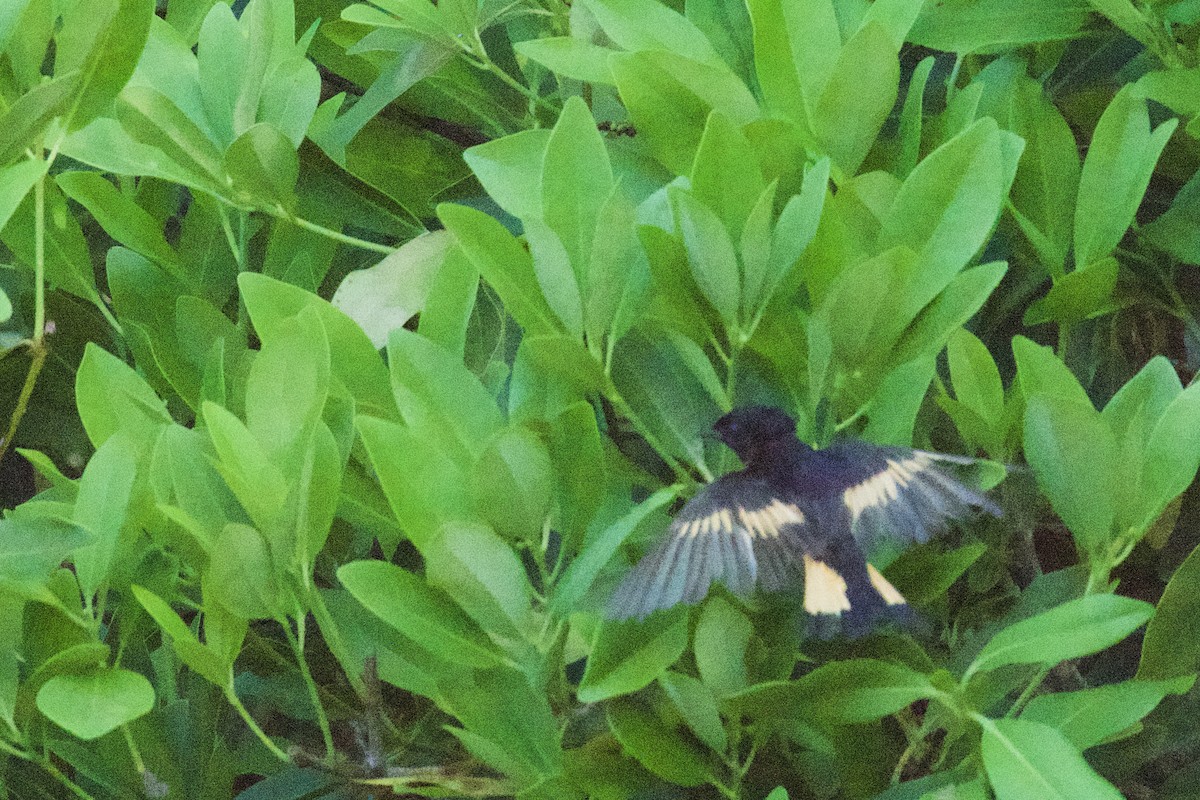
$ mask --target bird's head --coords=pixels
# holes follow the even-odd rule
[[[764,447],[774,442],[796,443],[796,424],[793,418],[778,408],[767,406],[750,406],[733,410],[723,416],[714,424],[713,429],[717,437],[734,451],[744,463],[749,464]]]

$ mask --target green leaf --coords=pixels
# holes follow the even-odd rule
[[[693,0],[683,7],[687,19],[701,31],[724,61],[748,87],[755,85],[751,18],[745,3],[726,0]]]
[[[716,699],[712,691],[700,681],[687,674],[672,671],[668,671],[659,677],[658,682],[681,715],[688,726],[697,737],[717,753],[724,753],[727,746],[727,736],[722,723]]]
[[[1081,550],[1090,553],[1100,552],[1110,542],[1116,510],[1115,498],[1119,479],[1119,452],[1111,431],[1088,401],[1079,402],[1076,398],[1039,393],[1026,398],[1024,441],[1026,456],[1051,504],[1075,537]]]
[[[1138,463],[1142,461],[1146,443],[1155,425],[1160,421],[1164,412],[1184,389],[1172,364],[1164,356],[1156,356],[1123,385],[1102,409],[1102,418],[1112,431],[1122,450],[1122,458],[1129,463]]]
[[[398,415],[389,382],[387,370],[376,349],[358,324],[317,295],[294,286],[258,273],[244,272],[238,276],[238,286],[259,337],[266,342],[277,336],[285,335],[289,328],[288,320],[308,308],[314,309],[328,340],[330,351],[338,354],[337,359],[331,359],[330,372],[353,394],[358,411],[389,419],[396,419]]]
[[[995,429],[1000,425],[1004,412],[1004,389],[995,361],[986,347],[976,336],[963,327],[952,335],[947,344],[947,356],[955,398],[961,403],[975,412],[983,420]]]
[[[228,176],[234,195],[240,203],[252,204],[272,211],[291,211],[295,204],[295,189],[299,174],[299,162],[293,143],[274,125],[265,122],[253,125],[238,137],[225,151],[222,163],[224,173]]]
[[[724,66],[722,61],[703,34],[685,18],[670,8],[652,0],[585,0],[584,7],[590,11],[606,34],[620,47],[633,51],[646,50],[672,52],[695,61],[715,66]]]
[[[752,320],[766,301],[763,297],[767,292],[764,285],[768,280],[768,270],[774,266],[771,259],[772,239],[772,226],[778,181],[774,181],[763,190],[740,224],[741,232],[738,242],[738,254],[742,267],[741,318]]]
[[[468,331],[479,291],[480,277],[478,270],[457,245],[453,245],[444,252],[439,267],[433,272],[427,292],[421,303],[422,309],[418,324],[418,333],[456,355],[465,355]],[[371,314],[372,321],[384,322],[386,318],[396,319],[401,315],[396,313],[398,304],[389,303],[380,308],[381,314]],[[364,295],[361,303],[354,303],[365,311],[369,304],[373,306],[375,302]],[[407,281],[400,281],[390,285],[406,293]],[[388,332],[396,326],[393,322],[376,325],[378,329],[387,328]],[[366,319],[360,321],[365,330]]]
[[[954,582],[970,568],[988,549],[983,542],[974,542],[961,547],[943,552],[931,546],[918,546],[907,550],[888,566],[885,572],[887,578],[911,604],[923,604],[943,596]]]
[[[577,552],[586,530],[603,500],[608,484],[607,466],[595,410],[588,402],[580,401],[570,405],[551,420],[547,443],[553,467],[552,472],[555,481],[556,513],[553,524],[564,536],[569,551]]]
[[[889,35],[895,50],[899,51],[923,6],[923,0],[881,0],[872,5],[864,14],[860,30],[873,22],[882,27]]]
[[[671,452],[697,462],[703,459],[702,435],[729,404],[711,363],[697,344],[672,331],[668,335],[633,332],[619,342],[613,357],[613,381],[622,395]]]
[[[950,284],[954,277],[983,246],[991,234],[1014,176],[1021,145],[1012,134],[998,130],[994,119],[981,119],[924,158],[903,183],[883,223],[877,247],[882,251],[898,246],[907,246],[916,253],[921,270],[913,285],[903,293],[908,315],[914,315]]]
[[[555,314],[547,304],[537,280],[531,257],[514,237],[496,220],[481,212],[462,206],[444,203],[438,206],[437,213],[444,225],[453,233],[469,259],[474,263],[485,280],[496,290],[508,311],[529,335],[556,333],[562,330]]]
[[[15,717],[18,692],[21,687],[21,672],[23,658],[14,648],[0,655],[0,718],[11,725],[15,723]],[[0,640],[15,642],[21,638],[26,600],[11,594],[0,599]],[[101,645],[104,650],[108,650],[107,646]]]
[[[718,109],[736,125],[743,126],[761,116],[757,101],[743,82],[726,68],[688,59],[673,52],[648,50],[635,53],[615,53],[609,61],[621,97],[637,130],[639,141],[644,140],[651,155],[676,174],[685,174],[690,170],[708,115]]]
[[[1157,218],[1140,229],[1139,234],[1142,239],[1185,263],[1200,264],[1200,201],[1200,173],[1196,173],[1179,191],[1166,211]]]
[[[1120,800],[1121,796],[1114,787],[1093,770],[1074,746],[1058,731],[1036,722],[1017,719],[1001,719],[984,725],[981,746],[984,767],[997,800],[1027,800],[1034,797],[1050,800]]]
[[[137,141],[158,148],[177,165],[185,170],[190,187],[216,193],[216,187],[222,185],[224,175],[221,152],[200,128],[165,95],[154,89],[142,86],[126,86],[117,101],[118,118],[128,134]]]
[[[606,333],[616,340],[624,335],[640,316],[649,278],[649,266],[637,232],[636,210],[619,185],[614,187],[599,212],[593,244],[583,285],[585,331],[589,341],[601,341]]]
[[[474,374],[458,359],[437,345],[415,333],[401,328],[392,332],[387,351],[394,392],[403,418],[414,430],[434,432],[439,444],[450,449],[450,456],[461,463],[468,463],[481,454],[490,439],[502,428],[502,418],[495,400]]]
[[[584,327],[583,306],[580,283],[576,271],[578,267],[572,264],[571,256],[555,231],[539,221],[530,219],[525,224],[525,235],[538,284],[546,302],[556,315],[563,328],[575,339],[582,339]]]
[[[315,63],[298,55],[277,62],[270,67],[265,78],[257,111],[259,121],[270,124],[281,132],[294,151],[299,149],[314,120],[321,93],[321,77]],[[287,38],[292,38],[289,31]]]
[[[828,189],[831,164],[827,157],[805,169],[803,184],[800,193],[789,198],[778,218],[772,237],[769,268],[763,280],[763,292],[756,304],[766,304],[792,271],[798,260],[814,239],[821,218]],[[750,284],[750,276],[747,270],[746,284]],[[749,286],[743,292],[750,294]]]
[[[50,162],[37,159],[21,160],[0,170],[0,231],[6,225],[25,197],[33,187],[47,172]]]
[[[486,630],[511,638],[517,638],[523,635],[531,616],[532,589],[522,563],[511,547],[486,526],[466,523],[447,523],[423,551],[429,583],[447,592],[474,619]]]
[[[36,86],[11,103],[0,117],[0,164],[8,165],[21,157],[27,148],[40,152],[42,147],[36,141],[53,119],[66,113],[82,78],[79,72],[73,70]]]
[[[1153,613],[1153,608],[1145,602],[1109,594],[1097,594],[1075,599],[1009,626],[994,636],[981,651],[967,671],[968,676],[979,670],[989,670],[1011,664],[1040,664],[1051,666],[1066,660],[1092,654],[1108,647],[1123,639],[1147,621]]]
[[[1138,8],[1129,0],[1088,0],[1092,6],[1128,35],[1145,44],[1149,44],[1154,41],[1157,34],[1156,30],[1152,29],[1142,10]]]
[[[467,473],[455,463],[434,438],[418,435],[404,426],[367,416],[358,416],[355,421],[373,468],[394,515],[407,536],[419,550],[423,549],[445,522],[468,521],[474,519],[473,506],[468,490]]]
[[[80,70],[78,98],[70,118],[70,129],[77,129],[111,109],[111,104],[133,73],[147,40],[151,20],[154,16],[155,5],[152,0],[105,0],[72,7],[63,16],[62,28],[56,36],[55,70],[60,74],[76,69]]]
[[[665,725],[653,714],[633,701],[619,700],[607,704],[607,718],[614,735],[628,753],[634,756],[649,770],[667,781],[685,787],[697,786],[712,780],[712,770],[705,755],[693,744]]]
[[[916,419],[936,372],[936,359],[930,355],[899,365],[891,370],[880,383],[874,394],[868,414],[868,424],[863,433],[864,438],[877,443],[907,446],[912,442]]]
[[[99,446],[119,430],[128,436],[138,449],[148,446],[158,435],[162,426],[172,422],[163,402],[138,374],[125,363],[93,343],[88,343],[76,377],[76,400],[81,420],[93,444]]]
[[[211,402],[205,402],[201,409],[201,414],[219,461],[217,468],[252,520],[262,529],[269,528],[277,513],[283,508],[288,492],[287,483],[280,470],[272,461],[269,453],[240,420],[226,409]]]
[[[1110,254],[1125,235],[1141,202],[1158,158],[1178,123],[1173,117],[1152,130],[1145,101],[1132,86],[1126,86],[1114,96],[1097,124],[1083,165],[1075,214],[1075,260],[1077,267],[1082,268]]]
[[[900,65],[897,57],[898,47],[889,33],[882,25],[868,23],[846,42],[812,112],[812,128],[833,161],[846,175],[857,172],[893,107],[897,96],[900,73]]]
[[[805,696],[814,718],[840,724],[853,724],[871,721],[896,712],[919,700],[934,697],[936,690],[927,677],[903,665],[868,659],[827,663],[796,681],[796,694]]]
[[[371,267],[351,272],[344,277],[331,299],[331,304],[359,324],[375,346],[380,349],[386,344],[391,331],[401,327],[424,308],[433,286],[454,242],[447,231],[435,231],[412,239]],[[473,285],[470,298],[473,302],[475,294]]]
[[[1090,8],[1074,0],[1001,0],[985,5],[969,0],[950,0],[934,5],[926,5],[909,35],[909,41],[935,49],[963,54],[1015,48],[1021,45],[1070,39],[1089,20]]]
[[[419,82],[442,69],[458,51],[456,46],[442,34],[439,41],[413,41],[383,66],[378,77],[367,89],[361,98],[346,112],[326,123],[319,124],[320,112],[313,120],[309,135],[336,164],[343,165],[347,162],[346,148],[382,110]],[[336,112],[337,108],[328,101],[320,109]],[[427,3],[414,2],[411,6],[431,8]]]
[[[217,538],[213,550],[215,557],[211,560],[209,570],[205,577],[205,592],[236,616],[246,620],[282,618],[286,604],[276,577],[277,573],[266,540],[256,528],[238,523],[231,523],[226,525]]]
[[[46,278],[52,286],[99,305],[102,301],[96,287],[94,270],[87,243],[79,223],[56,183],[43,181],[45,192],[44,225],[45,241],[40,254],[35,239],[35,193],[27,193],[11,216],[2,233],[4,243],[13,253],[20,265],[31,271],[38,262],[43,263]]]
[[[919,160],[923,128],[923,106],[928,79],[936,60],[930,56],[921,60],[913,71],[907,87],[898,125],[899,150],[896,156],[896,165],[892,172],[902,179],[907,177],[915,167]]]
[[[519,54],[544,66],[553,73],[588,83],[610,84],[614,81],[608,66],[608,58],[612,51],[575,36],[560,36],[534,39],[514,43],[514,48]]]
[[[644,501],[633,507],[630,511],[602,529],[593,531],[586,540],[578,556],[572,561],[561,579],[556,585],[549,607],[554,615],[563,617],[575,609],[577,603],[591,587],[597,576],[620,547],[643,521],[675,499],[678,493],[677,486],[659,490]]]
[[[828,0],[804,0],[800,2],[779,3],[772,0],[750,0],[748,4],[753,26],[756,73],[768,108],[775,114],[789,119],[803,127],[808,127],[809,115],[834,70],[841,51],[841,34],[833,3]]]
[[[449,729],[472,752],[509,776],[521,786],[535,785],[561,773],[563,757],[560,728],[544,692],[530,685],[525,676],[512,669],[495,669],[484,672],[476,672],[469,681],[462,679],[444,681],[439,702],[447,712],[459,718],[468,730]]]
[[[1027,398],[1039,394],[1044,394],[1073,405],[1090,404],[1089,398],[1071,371],[1053,352],[1049,347],[1041,346],[1022,336],[1013,338],[1012,348],[1017,367],[1017,380],[1022,392]]]
[[[52,721],[82,740],[93,740],[150,712],[154,706],[155,694],[153,686],[143,675],[126,669],[111,668],[98,670],[86,675],[58,675],[46,682],[38,692],[36,699],[38,709]]]
[[[553,387],[551,391],[564,391],[563,395],[555,398],[548,406],[527,412],[523,404],[528,402],[523,385],[513,389],[510,396],[510,412],[515,418],[530,417],[535,419],[555,415],[568,405],[588,395],[608,392],[610,384],[602,366],[579,339],[563,335],[527,336],[522,339],[513,371],[514,381],[523,380],[527,377],[536,377]],[[522,375],[526,367],[533,375]],[[540,400],[550,400],[544,395]]]
[[[1046,296],[1032,303],[1025,312],[1023,323],[1028,326],[1052,322],[1063,324],[1074,324],[1115,310],[1118,304],[1112,295],[1116,287],[1119,264],[1115,258],[1105,256],[1086,267],[1069,273],[1056,281]]]
[[[854,659],[827,663],[795,680],[767,682],[755,685],[731,699],[743,710],[752,716],[775,720],[787,719],[816,722],[823,726],[830,724],[851,725],[873,721],[894,713],[919,700],[937,697],[938,691],[926,676],[904,665],[871,659]]]
[[[1166,680],[1194,674],[1200,667],[1200,547],[1196,547],[1187,557],[1168,582],[1145,632],[1136,678],[1145,681]]]
[[[1193,480],[1200,465],[1200,388],[1192,385],[1176,396],[1152,425],[1145,448],[1142,464],[1142,501],[1139,507],[1141,525],[1148,528],[1172,500],[1186,490]]]
[[[752,625],[746,615],[719,596],[710,599],[704,606],[695,630],[694,653],[702,681],[717,697],[723,698],[745,689],[748,684],[746,661],[747,650],[752,633]]]
[[[732,240],[738,240],[742,235],[742,228],[760,196],[766,188],[756,156],[749,142],[738,127],[716,109],[708,118],[690,173],[691,189],[694,198],[702,205],[716,213]]]
[[[599,626],[577,694],[580,702],[590,703],[634,692],[648,685],[679,659],[687,645],[688,635],[686,608],[677,607],[654,615],[643,621],[606,621]]]
[[[227,523],[240,516],[236,499],[217,471],[207,437],[204,432],[173,425],[165,429],[156,446],[152,463],[150,479],[154,487],[156,498],[160,504],[174,504],[197,523],[195,529],[201,533],[200,543],[206,552],[211,552],[215,538]]]
[[[864,371],[864,364],[882,364],[901,334],[915,315],[916,311],[906,309],[905,289],[913,284],[926,265],[918,261],[914,253],[906,248],[894,248],[846,269],[830,288],[812,316],[824,322],[831,337],[835,355],[847,371]]]
[[[365,608],[432,653],[444,659],[484,669],[500,665],[503,660],[483,630],[454,603],[445,593],[430,586],[422,579],[396,566],[380,561],[356,561],[341,566],[337,572],[339,580]]]
[[[22,516],[11,515],[0,521],[0,585],[41,599],[41,593],[52,571],[68,558],[72,552],[90,542],[92,537],[79,526],[59,517],[26,515]]]
[[[1081,170],[1078,146],[1073,133],[1062,113],[1048,98],[1042,84],[1026,76],[1023,65],[1017,65],[1017,78],[1002,103],[1011,109],[1011,121],[1004,126],[1022,137],[1026,143],[1010,195],[1015,217],[1051,275],[1061,275],[1071,241],[1076,197]]]
[[[540,218],[544,203],[541,185],[546,152],[551,135],[550,130],[534,129],[509,135],[466,149],[462,155],[489,195],[506,211],[523,220]],[[523,44],[533,44],[541,40],[534,40]]]
[[[239,92],[244,84],[249,84],[262,77],[246,75],[249,44],[231,9],[223,4],[214,4],[204,18],[198,34],[196,63],[198,67],[199,89],[206,115],[224,145],[230,142],[238,135],[235,131],[234,112]]]
[[[489,520],[502,535],[527,541],[536,541],[540,539],[551,506],[553,482],[552,466],[545,444],[530,430],[522,426],[512,426],[502,431],[491,440],[474,466],[472,485],[477,508],[481,516]]]
[[[69,171],[57,175],[55,180],[67,196],[84,206],[111,237],[128,248],[163,266],[174,275],[181,276],[183,268],[178,255],[164,237],[159,222],[129,197],[124,195],[98,172]]]
[[[1133,680],[1078,691],[1047,694],[1034,697],[1021,713],[1020,719],[1042,723],[1058,730],[1077,748],[1082,750],[1103,742],[1129,729],[1155,709],[1167,694],[1184,694],[1195,681],[1195,676],[1187,675],[1172,681],[1155,681]]]
[[[701,203],[694,194],[671,186],[668,192],[676,218],[676,223],[686,250],[694,279],[705,297],[717,312],[728,329],[735,330],[738,324],[738,310],[740,303],[740,272],[730,233],[716,213]]]
[[[572,97],[566,102],[547,143],[542,171],[542,219],[556,234],[567,254],[570,267],[580,285],[584,287],[598,217],[613,188],[613,178],[605,143],[586,104],[579,97]]]
[[[114,436],[106,440],[91,457],[79,481],[79,491],[72,520],[95,536],[92,543],[75,551],[74,558],[76,573],[85,596],[93,596],[107,580],[120,544],[130,505],[137,469],[136,453],[124,437]]]

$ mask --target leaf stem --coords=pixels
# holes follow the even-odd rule
[[[299,227],[342,243],[366,250],[389,255],[395,252],[397,248],[361,239],[336,231],[300,217],[278,212],[277,216],[287,219]]]
[[[693,478],[674,456],[670,454],[654,434],[647,427],[628,404],[620,393],[613,389],[608,395],[609,400],[618,412],[628,420],[645,440],[668,465],[681,481],[688,483],[695,483]],[[705,475],[706,480],[712,479],[711,475]],[[702,475],[708,470],[701,468]]]
[[[357,695],[363,696],[366,686],[361,673],[352,673],[350,668],[352,663],[349,652],[319,590],[314,584],[310,583],[305,594],[308,606],[327,646],[346,672],[346,678]]]
[[[48,348],[45,341],[45,186],[46,175],[42,175],[34,185],[35,200],[34,229],[35,254],[34,259],[35,275],[34,279],[35,291],[34,326],[28,345],[31,355],[31,363],[4,437],[0,441],[0,459],[2,459],[15,438],[18,427],[27,409],[35,386],[48,354]]]
[[[128,725],[122,725],[121,730],[128,748],[136,770],[140,774],[144,774],[146,771],[145,763],[141,756],[140,752],[130,731]]]
[[[331,763],[335,753],[335,747],[329,722],[319,696],[319,690],[308,667],[304,654],[302,641],[292,630],[288,619],[285,617],[277,620],[283,629],[288,642],[294,654],[298,666],[309,693],[311,703],[317,718],[317,722],[322,734],[323,743],[326,751],[325,757],[326,763]],[[301,637],[304,632],[304,611],[297,618],[297,628]]]
[[[1026,704],[1032,697],[1034,693],[1042,684],[1052,667],[1048,666],[1044,666],[1039,669],[1034,678],[1026,687],[1021,694],[1007,712],[1004,718],[1013,718],[1023,709]]]
[[[237,696],[232,683],[232,676],[229,681],[223,688],[226,699],[235,709],[239,715],[255,735],[271,754],[284,763],[290,763],[290,758],[283,750],[279,748],[253,719],[249,712]]]
[[[488,54],[480,36],[480,32],[477,28],[474,32],[473,41],[471,45],[464,43],[460,45],[469,56],[465,59],[478,69],[489,72],[511,88],[525,97],[534,105],[540,105],[551,111],[556,110],[553,105],[530,88],[515,79],[492,60]]]

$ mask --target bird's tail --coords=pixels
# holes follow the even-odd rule
[[[809,616],[809,633],[824,639],[840,634],[853,638],[868,633],[883,622],[893,622],[905,625],[914,623],[916,616],[901,593],[875,568],[856,553],[840,558],[820,559],[808,554],[803,555],[804,573],[804,608]]]

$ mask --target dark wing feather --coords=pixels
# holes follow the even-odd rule
[[[967,516],[977,508],[999,517],[1001,509],[984,495],[965,486],[945,470],[945,464],[975,464],[974,459],[895,447],[884,447],[848,440],[814,453],[806,467],[822,470],[823,485],[827,493],[837,493],[849,513],[854,536],[868,549],[880,540],[898,539],[922,542],[946,527],[949,521]]]
[[[696,604],[706,596],[712,583],[717,580],[738,596],[748,595],[759,582],[768,590],[780,590],[799,576],[799,562],[804,549],[806,514],[799,506],[775,494],[766,482],[739,472],[724,476],[705,487],[683,507],[670,526],[667,538],[635,565],[617,589],[606,611],[610,619],[643,618],[655,611],[679,604]]]

